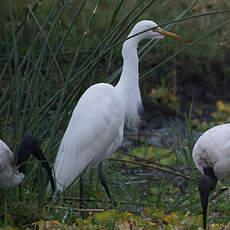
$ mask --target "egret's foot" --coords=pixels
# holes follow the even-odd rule
[[[111,197],[109,201],[109,202],[112,206],[117,207],[117,202]]]
[[[106,192],[110,201],[110,203],[112,203],[115,207],[116,205],[114,199],[112,197],[108,187],[106,183],[106,182],[103,172],[102,162],[100,163],[99,164],[99,175],[100,181]]]
[[[54,195],[54,193],[52,191],[48,196],[48,200],[49,202],[53,201]]]

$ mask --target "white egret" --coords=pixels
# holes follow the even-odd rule
[[[230,178],[230,123],[216,126],[208,130],[203,134],[201,136],[196,143],[193,150],[193,158],[197,168],[203,174],[199,180],[198,188],[200,195],[202,208],[203,218],[203,228],[206,229],[207,212],[208,204],[208,199],[210,192],[215,189],[217,182],[218,178],[221,178],[229,180]]]
[[[47,171],[48,176],[51,184],[52,192],[56,191],[55,190],[55,186],[54,179],[52,173],[52,171],[40,147],[39,148],[39,143],[36,137],[29,135],[25,135],[27,136],[24,136],[20,145],[19,148],[16,158],[17,162],[16,161],[16,166],[19,166],[19,168],[15,167],[14,164],[13,154],[12,153],[8,146],[1,140],[0,141],[0,187],[3,188],[12,188],[16,186],[21,183],[24,178],[25,164],[24,164],[28,159],[31,154],[35,156],[41,163],[42,165]]]
[[[179,39],[178,35],[166,31],[160,28],[154,21],[144,20],[137,23],[131,31],[123,45],[122,49],[123,65],[122,73],[120,79],[115,87],[109,84],[105,83],[96,84],[88,88],[79,100],[73,112],[69,123],[61,142],[55,162],[54,171],[58,190],[61,191],[67,187],[89,166],[94,166],[99,164],[100,174],[99,174],[101,182],[111,201],[111,197],[103,176],[101,162],[107,158],[121,145],[123,138],[123,134],[124,124],[127,119],[136,119],[141,108],[142,104],[139,86],[139,74],[138,67],[139,63],[137,49],[139,42],[145,39],[162,39],[167,36]]]

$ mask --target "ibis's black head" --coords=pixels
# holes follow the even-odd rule
[[[204,174],[206,174],[200,177],[198,184],[198,188],[200,195],[201,203],[202,207],[203,219],[203,228],[206,229],[207,213],[208,203],[208,199],[210,192],[211,191],[215,189],[217,182],[217,178],[212,167],[208,167],[204,168]]]
[[[21,143],[19,147],[17,158],[17,166],[19,166],[18,170],[21,172],[25,173],[25,163],[28,159],[31,154],[36,155],[38,155],[40,151],[41,152],[38,139],[35,137],[31,135],[25,135],[23,138]]]
[[[54,180],[51,169],[47,160],[42,151],[40,147],[39,142],[37,138],[31,135],[25,135],[23,138],[21,143],[19,147],[17,159],[17,166],[19,166],[19,172],[25,172],[25,163],[28,159],[31,154],[35,156],[41,163],[42,165],[46,170],[51,184],[52,190],[54,193],[55,189],[55,185]]]

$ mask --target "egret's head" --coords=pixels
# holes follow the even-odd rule
[[[129,36],[133,36],[136,34],[137,34],[136,38],[140,41],[140,40],[147,39],[162,39],[167,36],[170,37],[177,39],[178,39],[181,37],[176,34],[166,31],[160,28],[155,22],[148,20],[144,20],[137,23],[132,30]]]

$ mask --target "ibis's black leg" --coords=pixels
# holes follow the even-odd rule
[[[103,162],[99,163],[99,176],[101,183],[105,190],[110,200],[110,202],[114,204],[115,206],[115,203],[112,197],[111,196],[109,189],[106,183],[105,178],[103,172],[103,168],[102,163]]]

